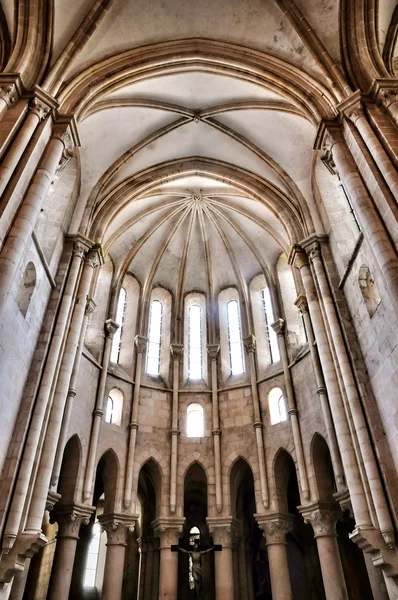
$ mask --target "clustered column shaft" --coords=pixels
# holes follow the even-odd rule
[[[183,351],[183,345],[175,343],[171,345],[171,351],[173,362],[173,386],[172,409],[171,447],[170,480],[170,509],[171,513],[175,513],[176,509],[177,471],[178,447],[178,438],[179,434],[178,423],[179,401],[179,369],[180,361]]]
[[[216,509],[219,514],[222,510],[223,503],[222,500],[221,465],[221,433],[219,415],[219,405],[217,379],[217,358],[220,348],[219,344],[207,345],[208,352],[211,360],[211,378],[212,400],[212,408],[213,428],[212,433],[213,437],[214,455],[215,478],[216,498]]]
[[[278,342],[282,365],[284,373],[288,404],[288,413],[290,417],[297,459],[301,488],[301,492],[302,496],[305,500],[309,500],[310,495],[307,472],[305,462],[302,439],[298,417],[298,413],[295,402],[294,396],[293,385],[288,362],[288,358],[284,333],[285,325],[283,319],[279,319],[271,325],[278,337]]]
[[[95,409],[93,415],[93,423],[90,440],[85,475],[83,494],[84,501],[89,501],[93,493],[95,468],[95,462],[101,423],[103,415],[103,411],[105,398],[105,391],[113,337],[119,326],[118,324],[110,319],[105,322],[105,330],[106,334],[102,361],[102,365],[96,398]]]
[[[259,465],[260,480],[261,488],[262,502],[264,507],[268,509],[269,503],[268,484],[265,463],[265,452],[262,428],[263,427],[261,419],[260,406],[258,392],[256,372],[254,352],[255,352],[255,338],[252,334],[243,339],[246,349],[248,358],[250,379],[251,385],[253,403],[254,423],[257,450]]]
[[[143,363],[143,356],[148,339],[138,334],[135,338],[136,349],[137,355],[136,359],[135,380],[133,397],[131,421],[129,426],[130,430],[129,442],[127,460],[126,477],[124,497],[124,505],[127,509],[131,503],[133,478],[134,474],[134,465],[136,442],[138,427],[138,413]]]

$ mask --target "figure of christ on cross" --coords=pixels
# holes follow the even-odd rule
[[[206,554],[212,551],[222,551],[222,545],[214,545],[211,547],[200,551],[199,541],[195,539],[192,550],[187,550],[177,545],[171,545],[171,552],[177,552],[179,551],[185,554],[188,554],[191,559],[192,563],[192,576],[194,580],[195,589],[197,600],[201,600],[202,580],[202,555]]]

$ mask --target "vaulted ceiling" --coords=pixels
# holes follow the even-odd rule
[[[317,57],[286,17],[283,0],[106,0],[54,0],[53,31],[49,63],[42,86],[57,97],[62,112],[75,112],[80,136],[80,195],[71,231],[80,231],[102,243],[120,279],[127,269],[135,273],[143,286],[160,284],[180,293],[192,289],[216,291],[229,284],[244,286],[260,271],[272,277],[277,257],[292,244],[320,227],[313,201],[312,180],[314,154],[313,144],[320,118],[335,116],[335,106],[351,88],[345,77],[341,46],[340,3],[333,0],[295,0],[296,5],[311,26],[306,35],[317,37],[337,74],[337,85],[322,62],[322,51]],[[389,43],[390,61],[393,65],[397,45],[391,42],[391,25],[397,12],[395,0],[378,0],[376,25],[380,54]],[[11,36],[15,41],[16,25],[13,0],[1,0]]]

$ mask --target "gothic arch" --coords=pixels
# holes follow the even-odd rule
[[[96,477],[94,492],[94,499],[93,504],[95,505],[99,498],[104,494],[104,514],[114,512],[119,504],[120,486],[120,466],[118,458],[114,450],[110,448],[103,453],[97,464]]]
[[[79,436],[75,433],[68,441],[65,446],[62,460],[59,479],[57,488],[57,492],[61,495],[60,503],[71,503],[78,498],[78,494],[80,479],[80,473],[82,454],[82,448]]]
[[[333,494],[336,490],[334,474],[328,445],[323,436],[316,432],[311,441],[311,460],[314,472],[314,478],[317,496],[318,500],[327,502],[333,501]]]

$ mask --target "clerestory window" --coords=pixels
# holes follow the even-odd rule
[[[280,361],[280,356],[277,335],[271,326],[271,324],[275,321],[272,304],[269,288],[263,288],[261,292],[263,309],[265,321],[267,340],[270,352],[271,362],[272,363]]]
[[[147,374],[154,376],[160,376],[160,371],[161,341],[162,327],[162,319],[163,307],[161,302],[157,300],[153,300],[151,304],[148,341],[147,361],[146,370]]]
[[[227,315],[228,337],[230,362],[231,374],[234,375],[242,374],[244,371],[243,355],[239,309],[239,303],[235,300],[230,300],[227,305]]]
[[[200,306],[196,305],[189,306],[188,319],[188,378],[191,379],[197,380],[202,378],[202,310]]]
[[[116,322],[119,326],[114,334],[112,342],[111,355],[110,359],[114,364],[119,362],[121,346],[122,336],[126,310],[126,306],[127,294],[125,289],[121,288],[118,301],[116,317]]]

